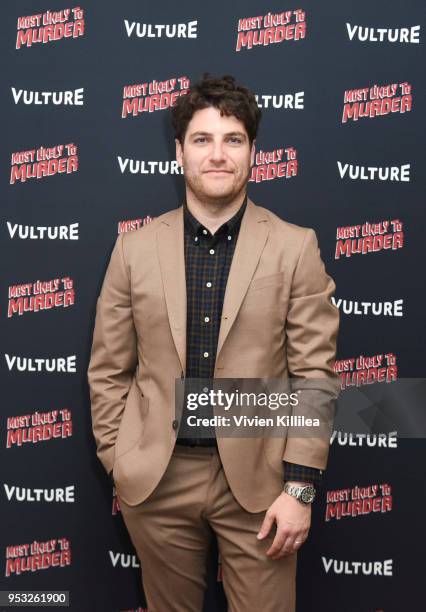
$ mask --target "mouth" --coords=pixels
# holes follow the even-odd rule
[[[231,172],[230,171],[220,170],[213,170],[209,171],[206,171],[206,173],[213,174],[231,174]]]

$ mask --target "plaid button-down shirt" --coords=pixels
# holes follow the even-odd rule
[[[190,212],[185,201],[183,205],[184,209],[184,227],[185,265],[187,296],[187,345],[186,378],[213,378],[218,338],[226,285],[243,215],[247,205],[247,197],[234,216],[226,222],[213,234],[198,221]],[[309,482],[319,487],[321,483],[322,471],[308,466],[284,462],[286,480]],[[201,438],[197,433],[196,427],[191,427],[191,438],[184,424],[188,413],[185,405],[178,436],[178,443],[193,445],[217,445],[216,439]],[[214,427],[211,432],[214,436]]]

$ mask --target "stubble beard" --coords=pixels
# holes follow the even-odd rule
[[[192,175],[189,173],[184,173],[186,187],[201,203],[209,205],[214,205],[218,207],[225,207],[235,199],[241,192],[245,190],[251,173],[251,167],[248,167],[246,171],[235,183],[235,179],[226,191],[222,192],[219,189],[215,194],[213,188],[210,193],[204,189],[203,180],[199,175]]]

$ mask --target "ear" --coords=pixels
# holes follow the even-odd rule
[[[183,166],[183,150],[180,141],[176,138],[175,137],[176,151],[176,159],[179,165],[179,166]]]
[[[253,166],[255,161],[255,154],[256,150],[255,149],[255,145],[256,141],[254,140],[252,144],[250,156],[250,165]]]

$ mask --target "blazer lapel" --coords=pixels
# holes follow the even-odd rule
[[[187,300],[185,266],[183,205],[164,216],[157,235],[157,245],[166,303],[173,340],[182,366],[182,371],[186,372]],[[243,216],[226,286],[216,356],[216,364],[222,348],[235,320],[242,302],[258,263],[269,233],[268,216],[248,198],[246,210]]]
[[[163,219],[157,235],[157,245],[164,291],[172,336],[181,363],[182,371],[186,372],[186,339],[187,317],[187,300],[185,266],[183,209],[183,205],[169,212]]]
[[[216,356],[217,363],[220,352],[236,318],[237,314],[255,271],[269,234],[268,216],[248,198],[247,207],[242,219],[237,241],[230,269],[225,292]]]

